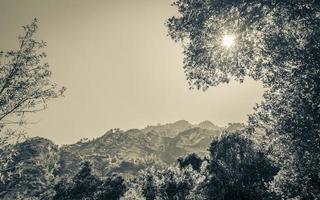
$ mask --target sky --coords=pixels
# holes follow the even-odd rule
[[[247,78],[243,84],[233,82],[212,88],[206,91],[190,90],[183,69],[183,56],[181,46],[170,39],[167,35],[165,24],[166,19],[178,13],[171,5],[172,1],[167,0],[29,0],[0,0],[0,50],[4,51],[17,48],[17,37],[22,31],[22,26],[28,24],[36,16],[39,20],[39,28],[36,37],[48,43],[45,51],[48,55],[47,61],[53,74],[52,78],[61,86],[67,86],[65,97],[49,101],[47,110],[27,116],[30,123],[24,129],[29,136],[39,136],[48,138],[59,144],[73,143],[84,137],[91,138],[100,136],[112,128],[128,129],[133,128],[142,128],[148,125],[162,124],[183,119],[193,123],[209,120],[217,125],[224,126],[230,122],[246,122],[247,115],[253,112],[253,106],[262,100],[263,86],[259,83]]]

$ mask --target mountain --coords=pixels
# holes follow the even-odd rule
[[[131,173],[135,173],[149,164],[151,166],[155,164],[159,166],[163,165],[172,164],[176,161],[178,157],[183,156],[189,153],[195,152],[201,155],[205,155],[207,147],[214,137],[219,135],[221,131],[202,129],[197,127],[188,129],[182,128],[183,131],[171,134],[178,129],[175,123],[174,125],[174,129],[167,129],[168,125],[165,125],[167,131],[165,133],[163,126],[147,131],[145,130],[132,129],[127,131],[122,131],[118,129],[114,129],[109,131],[102,136],[93,140],[74,144],[61,147],[62,169],[63,173],[72,174],[73,172],[67,170],[76,168],[79,166],[80,160],[87,160],[91,161],[97,174],[103,176],[112,171],[119,171],[118,167],[122,165],[124,160],[127,165],[131,165],[132,169],[127,169]],[[159,129],[162,131],[159,133]]]
[[[229,127],[223,128],[219,127],[208,121],[204,121],[198,124],[192,124],[185,120],[181,120],[176,122],[162,125],[148,126],[142,129],[132,129],[125,131],[118,129],[111,129],[102,136],[89,141],[81,141],[75,144],[69,145],[65,145],[61,147],[62,169],[63,173],[72,174],[70,170],[76,168],[79,164],[81,160],[88,160],[92,162],[96,173],[102,176],[114,171],[132,174],[148,166],[160,167],[164,165],[173,164],[179,157],[184,156],[190,153],[196,153],[203,156],[207,153],[207,149],[213,138],[218,136]],[[230,129],[234,129],[241,128],[237,123],[237,127],[232,123]]]
[[[161,168],[167,165],[175,163],[177,159],[190,153],[196,153],[203,156],[207,154],[207,149],[214,137],[219,136],[224,130],[231,131],[238,130],[244,128],[243,124],[236,123],[230,124],[226,127],[222,128],[215,125],[209,121],[204,121],[198,124],[192,124],[185,120],[181,120],[176,122],[162,125],[151,126],[141,129],[132,129],[124,131],[119,129],[112,129],[108,131],[100,137],[90,140],[81,140],[75,144],[65,145],[59,147],[50,140],[38,137],[28,139],[21,143],[14,145],[10,145],[3,149],[0,149],[0,156],[2,165],[0,177],[0,199],[27,199],[31,196],[36,196],[40,194],[50,195],[55,179],[59,179],[59,177],[71,177],[77,173],[77,170],[83,161],[91,161],[93,173],[100,177],[104,177],[114,172],[120,173],[125,177],[130,177],[138,173],[142,169],[149,167]],[[20,193],[23,191],[27,193]]]
[[[173,137],[180,132],[188,129],[193,127],[194,126],[187,121],[185,120],[180,120],[173,123],[169,123],[164,125],[150,126],[147,127],[141,130],[145,133],[152,132],[154,132],[160,136]]]
[[[81,162],[70,162],[70,160],[79,160],[77,161],[86,160],[91,161],[93,165],[94,171],[101,176],[103,176],[112,171],[121,164],[122,161],[130,161],[134,162],[135,159],[145,158],[149,155],[155,154],[156,150],[148,137],[141,131],[137,129],[132,129],[127,131],[123,131],[118,129],[112,129],[106,133],[102,136],[93,140],[85,142],[79,142],[75,144],[69,145],[65,145],[61,147],[62,173],[71,174],[75,172],[67,170],[77,168]]]

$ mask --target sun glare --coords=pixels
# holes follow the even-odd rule
[[[232,47],[235,43],[235,37],[232,35],[224,35],[222,41],[223,47],[224,45],[227,49],[228,48]]]

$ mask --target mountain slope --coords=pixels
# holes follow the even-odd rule
[[[131,176],[136,174],[142,169],[149,167],[161,168],[166,165],[174,163],[180,157],[192,153],[203,155],[207,154],[207,149],[213,138],[219,136],[224,130],[231,131],[238,130],[244,128],[243,124],[235,123],[223,128],[218,127],[209,121],[205,121],[194,125],[184,120],[181,120],[176,122],[163,125],[153,126],[149,126],[143,129],[132,129],[125,131],[117,129],[113,129],[107,132],[102,136],[89,141],[82,140],[74,144],[68,145],[64,145],[60,148],[51,141],[43,138],[36,137],[0,150],[0,155],[2,159],[7,161],[1,169],[0,184],[0,199],[18,199],[19,196],[26,199],[33,196],[40,194],[50,195],[55,179],[61,177],[71,177],[77,173],[77,170],[83,161],[91,161],[93,173],[101,177],[108,175],[113,172],[121,173],[125,177]],[[22,191],[27,191],[27,196]]]
[[[112,171],[117,171],[126,168],[130,171],[128,165],[133,169],[140,169],[150,165],[160,166],[166,164],[171,164],[175,162],[177,158],[194,152],[200,155],[206,154],[208,146],[214,137],[219,136],[223,129],[215,125],[209,121],[205,121],[198,124],[194,125],[184,120],[181,120],[176,122],[163,125],[149,126],[143,129],[132,129],[125,131],[117,129],[113,129],[107,132],[102,136],[93,140],[84,142],[80,142],[70,145],[66,145],[61,148],[62,154],[61,153],[64,173],[73,173],[67,170],[78,166],[73,163],[79,163],[74,160],[88,160],[92,162],[96,173],[102,176]]]
[[[220,128],[209,121],[205,121],[194,125],[184,120],[181,120],[176,122],[163,125],[153,126],[149,126],[143,129],[132,129],[125,131],[117,129],[112,129],[100,137],[87,141],[82,140],[74,144],[68,145],[64,145],[59,148],[49,140],[41,138],[33,138],[19,144],[14,147],[19,153],[14,162],[17,166],[21,163],[32,163],[22,165],[27,167],[36,166],[42,171],[38,174],[44,173],[48,174],[47,177],[54,176],[53,171],[60,176],[70,176],[75,174],[82,161],[90,161],[93,166],[93,172],[100,176],[105,176],[113,172],[118,172],[129,175],[137,173],[140,170],[152,166],[160,168],[165,165],[174,163],[179,157],[184,156],[190,153],[196,153],[200,155],[206,155],[208,147],[213,138],[218,136],[225,130],[236,130],[244,127],[240,124],[232,124],[228,127]],[[5,156],[4,152],[0,153]]]

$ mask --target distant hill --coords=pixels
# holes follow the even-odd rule
[[[213,137],[219,136],[223,129],[215,125],[209,121],[204,121],[194,126],[185,120],[181,120],[176,122],[163,125],[149,126],[141,130],[137,129],[132,129],[125,131],[117,129],[113,129],[107,132],[102,136],[93,140],[85,142],[80,142],[75,144],[63,146],[61,149],[71,155],[76,154],[83,159],[98,159],[102,161],[109,161],[113,158],[120,160],[128,160],[146,158],[144,157],[152,156],[167,164],[175,162],[178,157],[186,155],[188,153],[195,152],[203,155],[206,151],[207,148]]]
[[[0,150],[0,156],[4,158],[8,157],[10,167],[6,174],[15,177],[14,181],[19,183],[19,187],[24,189],[24,191],[31,190],[30,194],[43,192],[44,186],[53,185],[54,177],[69,177],[75,174],[80,165],[84,161],[90,161],[93,166],[93,172],[100,176],[105,176],[113,172],[121,173],[124,177],[136,174],[139,170],[152,166],[158,168],[174,163],[180,157],[193,152],[203,156],[207,153],[207,149],[213,138],[218,136],[225,130],[232,131],[244,128],[243,124],[236,123],[230,124],[226,127],[219,127],[208,121],[204,121],[198,124],[192,124],[185,120],[181,120],[176,122],[162,125],[151,126],[141,129],[132,129],[125,131],[118,129],[111,129],[101,136],[92,140],[82,140],[74,144],[59,147],[51,141],[47,139],[37,137],[29,139],[25,141],[9,148],[15,152],[12,160],[8,151]],[[9,188],[11,183],[0,184],[0,198],[4,196],[14,197],[20,189]],[[1,193],[1,191],[12,191],[8,193]]]
[[[179,121],[172,123],[170,123],[163,125],[149,126],[141,130],[145,133],[154,132],[158,134],[160,136],[174,137],[176,135],[180,132],[191,128],[194,126],[187,121],[185,120],[179,120]]]
[[[224,130],[228,130],[232,131],[244,128],[244,124],[234,123],[230,124],[226,127],[220,127],[215,125],[209,121],[204,121],[198,124],[192,124],[184,120],[179,121],[162,125],[148,126],[142,129],[132,129],[125,131],[118,129],[111,129],[102,136],[89,141],[82,141],[69,145],[65,145],[60,148],[61,154],[61,172],[65,174],[71,174],[75,172],[71,170],[78,167],[82,160],[87,160],[93,162],[94,172],[102,176],[112,172],[120,172],[126,174],[135,174],[141,169],[150,166],[159,167],[174,163],[180,157],[193,152],[203,156],[207,153],[207,149],[213,138],[219,136]]]

